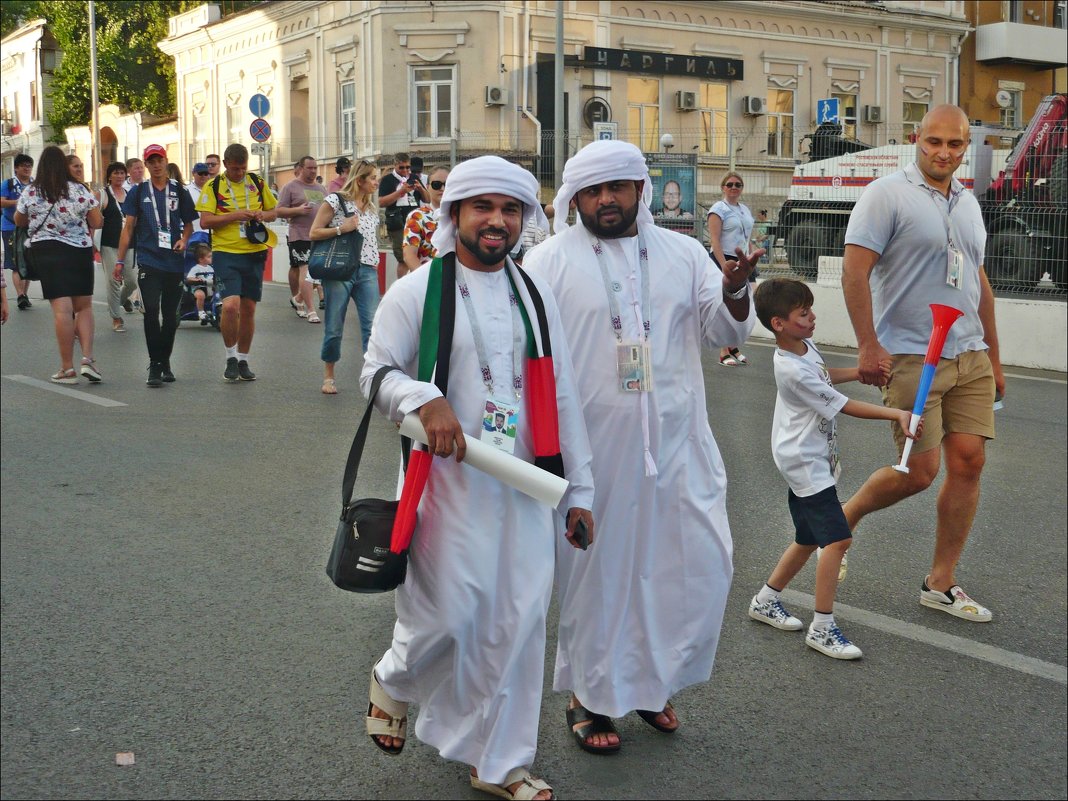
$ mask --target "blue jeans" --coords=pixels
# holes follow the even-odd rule
[[[354,302],[359,316],[364,353],[367,349],[371,333],[372,321],[380,299],[378,287],[378,266],[361,264],[352,278],[346,281],[323,281],[325,307],[324,336],[321,352],[321,361],[328,363],[336,363],[340,358],[340,350],[345,318],[350,297]]]

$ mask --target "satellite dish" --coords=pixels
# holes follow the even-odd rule
[[[1007,108],[1012,105],[1013,98],[1011,93],[1007,90],[1001,89],[996,93],[995,98],[996,104],[1001,108]]]

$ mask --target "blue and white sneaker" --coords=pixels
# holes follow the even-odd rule
[[[803,629],[803,622],[789,613],[784,607],[779,599],[762,603],[758,602],[758,596],[754,596],[751,601],[748,613],[750,618],[767,624],[780,630],[795,631]]]
[[[861,658],[863,654],[859,648],[850,642],[835,624],[822,628],[814,628],[810,625],[805,639],[806,645],[830,657],[845,660],[852,660]]]

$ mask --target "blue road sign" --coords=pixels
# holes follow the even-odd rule
[[[250,124],[250,134],[252,139],[257,142],[265,142],[271,137],[271,125],[265,120],[259,117]]]
[[[840,102],[837,98],[817,100],[817,124],[830,123],[840,123]]]
[[[253,115],[258,118],[262,118],[267,116],[270,110],[270,101],[264,94],[258,93],[251,97],[249,103],[249,108]]]

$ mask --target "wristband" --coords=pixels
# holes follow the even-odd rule
[[[124,267],[125,261],[121,259],[117,259],[115,263],[117,264],[115,265],[123,265]]]
[[[335,227],[336,229],[336,234],[339,238],[340,237],[341,233],[341,226],[339,225]]]
[[[734,291],[729,291],[724,287],[724,296],[729,299],[734,300],[739,300],[746,296],[749,286],[748,280],[738,289]]]

